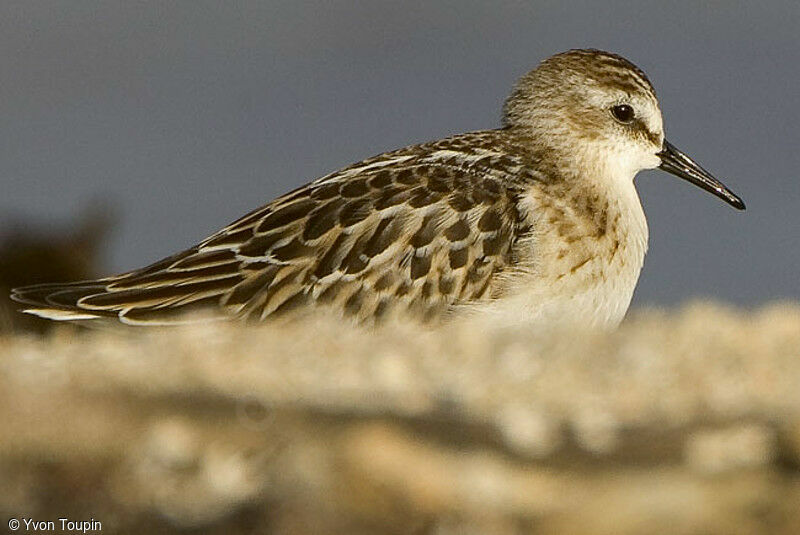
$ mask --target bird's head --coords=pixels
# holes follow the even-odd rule
[[[608,179],[629,181],[641,170],[659,167],[713,193],[735,207],[743,210],[743,202],[719,181],[690,158],[665,140],[662,116],[654,88],[643,71],[624,58],[607,52],[590,49],[573,50],[552,56],[519,80],[504,107],[504,127],[519,130],[540,149],[551,152],[563,162],[571,162]]]

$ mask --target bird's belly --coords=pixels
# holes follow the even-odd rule
[[[571,280],[545,278],[529,276],[519,279],[509,292],[484,310],[488,319],[507,325],[525,325],[538,329],[556,327],[571,327],[609,329],[614,328],[622,321],[630,304],[638,278],[639,268],[609,272],[609,266],[603,266],[605,270],[604,276],[581,276],[577,273],[572,275]],[[596,266],[586,263],[587,275]]]
[[[543,289],[538,292],[539,304],[531,303],[532,320],[543,325],[563,324],[576,324],[590,328],[614,328],[622,321],[630,304],[638,277],[638,269],[636,274],[618,273],[582,281],[570,291],[559,291],[553,292]]]
[[[531,268],[517,273],[508,281],[502,294],[487,310],[490,315],[506,324],[524,324],[539,328],[548,328],[554,326],[574,326],[606,329],[616,327],[623,319],[630,304],[643,263],[646,247],[646,233],[640,239],[622,240],[612,238],[589,241],[592,245],[573,243],[569,253],[560,257],[557,251],[563,249],[547,247],[539,240],[537,248],[545,253],[532,263]]]

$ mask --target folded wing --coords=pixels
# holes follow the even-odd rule
[[[363,322],[375,321],[389,314],[408,314],[421,319],[437,318],[459,304],[490,298],[499,291],[496,275],[508,267],[514,238],[520,231],[514,191],[502,178],[470,169],[451,151],[436,150],[435,154],[389,153],[355,165],[291,192],[248,214],[192,248],[147,267],[110,278],[64,284],[47,284],[15,289],[11,297],[27,306],[26,312],[57,320],[118,320],[131,324],[163,324],[183,321],[189,311],[203,309],[218,319],[242,318],[265,320],[324,306]]]

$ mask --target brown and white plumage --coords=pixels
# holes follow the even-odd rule
[[[11,297],[29,307],[25,311],[54,319],[82,320],[117,319],[133,325],[180,322],[186,312],[200,308],[211,311],[219,318],[275,319],[322,308],[367,323],[395,314],[422,320],[439,319],[462,309],[533,320],[572,314],[569,307],[598,325],[616,324],[627,309],[646,249],[648,230],[631,180],[639,169],[656,166],[663,142],[660,113],[652,86],[642,72],[621,57],[597,51],[573,51],[552,57],[521,80],[506,105],[502,129],[463,134],[375,156],[312,182],[266,204],[189,249],[147,267],[105,279],[64,284],[48,284],[16,289]],[[608,105],[620,100],[640,108],[637,128],[621,127],[608,112]]]
[[[516,204],[525,187],[518,176],[521,160],[497,151],[498,136],[492,131],[464,135],[380,155],[306,185],[243,217],[191,249],[140,270],[98,281],[34,286],[15,291],[15,299],[34,306],[45,304],[58,314],[76,314],[76,320],[96,316],[116,316],[128,323],[167,321],[179,313],[205,305],[227,315],[259,319],[278,316],[312,304],[326,305],[365,321],[391,312],[427,316],[439,316],[457,303],[492,298],[500,289],[495,276],[512,265],[512,238],[525,232],[525,224]]]

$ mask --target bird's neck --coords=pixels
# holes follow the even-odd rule
[[[516,151],[520,152],[530,164],[538,169],[545,188],[561,190],[564,197],[595,199],[592,210],[607,209],[619,214],[630,232],[640,242],[639,246],[646,250],[648,233],[647,225],[638,194],[634,185],[634,178],[639,170],[639,163],[629,154],[619,147],[600,143],[567,143],[568,136],[559,134],[537,135],[538,130],[507,127],[506,132]]]

